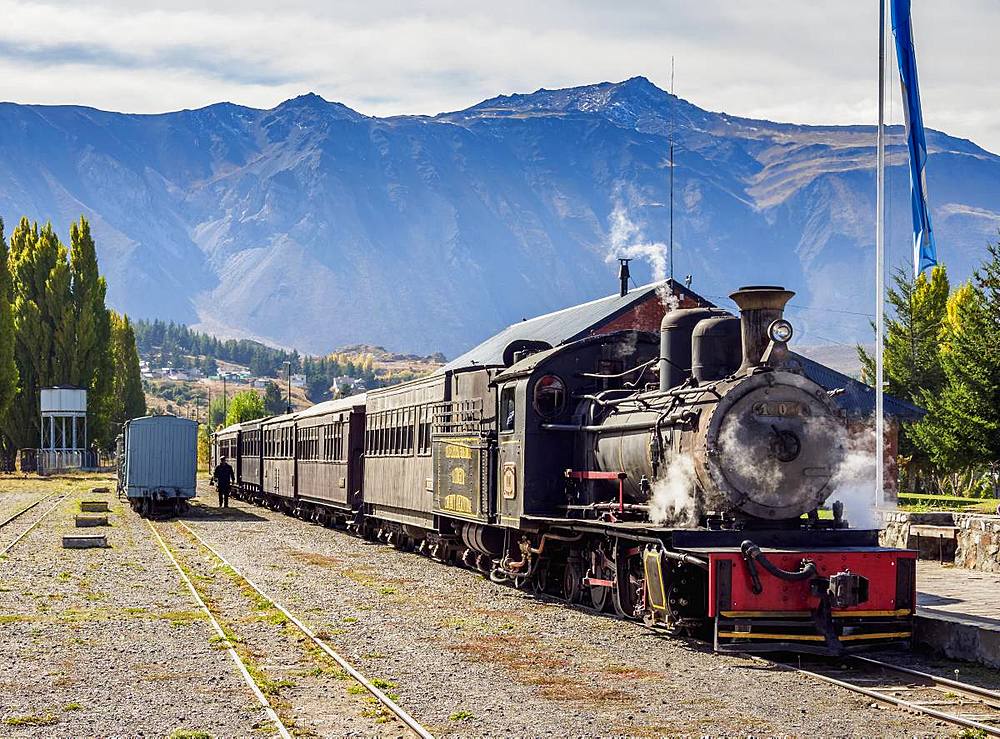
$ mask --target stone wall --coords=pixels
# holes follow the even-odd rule
[[[1000,572],[1000,516],[992,515],[943,512],[909,513],[901,511],[891,511],[883,514],[884,527],[880,535],[880,542],[883,546],[919,549],[921,559],[939,559],[943,553],[945,561],[954,560],[955,566],[989,572]],[[932,536],[916,536],[910,527],[919,525],[942,526],[957,526],[955,541],[940,542]]]
[[[1000,516],[990,515],[957,513],[953,516],[958,527],[955,560],[957,566],[989,572],[1000,572]]]

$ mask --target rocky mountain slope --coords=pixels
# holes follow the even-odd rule
[[[399,351],[455,353],[513,321],[615,291],[613,256],[626,250],[651,256],[653,264],[632,269],[639,283],[662,268],[662,246],[668,232],[667,135],[672,128],[675,141],[675,268],[678,278],[691,274],[693,289],[707,296],[723,296],[742,283],[781,283],[799,292],[792,314],[810,343],[849,342],[867,335],[865,314],[871,303],[874,179],[871,127],[814,127],[751,120],[703,110],[637,77],[624,82],[493,98],[465,110],[441,115],[372,118],[311,94],[287,101],[269,111],[226,104],[159,115],[129,115],[82,108],[0,104],[0,213],[10,226],[23,213],[64,227],[83,212],[93,221],[113,305],[135,316],[174,319],[223,336],[251,337],[312,352],[361,341]],[[955,276],[966,277],[1000,226],[1000,158],[967,141],[929,131],[929,183],[940,253]],[[891,264],[908,259],[909,213],[905,152],[897,131],[890,152]]]

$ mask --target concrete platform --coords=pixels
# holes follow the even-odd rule
[[[109,506],[107,501],[103,500],[82,500],[80,503],[80,510],[84,512],[109,512]]]
[[[991,667],[1000,668],[1000,574],[941,565],[935,562],[919,561],[917,567],[918,602],[915,635],[916,642],[949,657],[976,662]]]
[[[90,514],[79,514],[75,516],[75,526],[78,528],[85,527],[108,526],[108,515]]]

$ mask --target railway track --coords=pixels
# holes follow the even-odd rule
[[[0,557],[3,557],[31,531],[41,523],[49,514],[57,508],[68,495],[63,493],[58,499],[30,524],[0,550]],[[37,500],[6,519],[0,523],[0,531],[4,531],[9,524],[12,524],[23,515],[32,510],[42,503],[48,500],[59,493],[52,493]]]
[[[355,668],[307,625],[242,572],[182,520],[175,523],[214,557],[218,564],[231,570],[258,596],[277,610],[314,645],[331,659],[390,713],[400,720],[409,730],[422,739],[433,739],[433,735],[403,709],[387,694]],[[179,572],[201,608],[209,615],[216,632],[225,643],[229,644],[224,632],[188,577],[169,545],[159,533],[153,522],[149,521],[149,525],[163,549]],[[244,677],[282,736],[286,736],[287,729],[252,677],[245,664],[230,644],[229,651]]]
[[[830,660],[816,660],[806,664],[754,658],[798,672],[811,678],[826,682],[917,714],[922,714],[953,725],[980,732],[984,736],[1000,737],[1000,692],[867,657],[852,655]]]

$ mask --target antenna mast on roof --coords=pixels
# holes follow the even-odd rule
[[[671,55],[670,92],[671,97],[670,105],[669,146],[669,277],[672,284],[674,279],[674,262],[673,258],[674,240],[673,232],[674,208],[674,133],[675,115],[674,78],[674,57]]]

